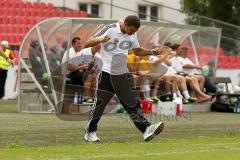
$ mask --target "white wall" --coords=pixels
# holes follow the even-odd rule
[[[171,9],[166,8],[162,8],[162,18],[170,21],[173,22],[181,24],[184,24],[185,15],[177,11],[175,11]],[[180,10],[180,0],[154,0],[152,1],[157,1],[159,3],[164,4],[162,5],[167,6],[175,9]]]
[[[238,85],[240,84],[240,75],[239,77],[240,73],[240,69],[218,69],[216,73],[216,76],[219,77],[230,77],[232,81],[233,84]]]
[[[139,4],[149,5],[153,5],[154,6],[156,4],[168,6],[172,8],[179,9],[180,9],[180,0],[112,0],[113,4],[113,5],[121,7],[125,9],[122,9],[113,6],[112,9],[112,19],[123,19],[128,15],[133,14],[137,14]],[[64,6],[73,9],[78,10],[79,8],[79,4],[80,2],[85,3],[101,3],[100,8],[100,16],[104,18],[109,19],[111,18],[111,0],[26,0],[24,1],[37,2],[53,3],[56,7],[60,7]],[[184,15],[170,9],[164,8],[160,8],[159,13],[160,18],[171,21],[177,23],[183,23],[184,21]]]
[[[5,88],[5,92],[4,99],[13,99],[17,98],[18,94],[17,76],[17,72],[16,71],[18,67],[19,66],[13,66],[15,67],[10,66],[8,70],[7,79],[6,78]]]

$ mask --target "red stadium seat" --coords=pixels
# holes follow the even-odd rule
[[[50,11],[50,13],[48,12],[49,15],[53,17],[58,17],[59,13],[58,15],[58,11],[57,13],[54,9],[53,11]]]
[[[224,62],[226,63],[230,63],[230,57],[228,56],[224,56]]]
[[[47,12],[44,10],[39,10],[38,14],[40,18],[41,17],[47,17]]]
[[[11,16],[13,17],[9,17],[9,24],[14,25],[17,23],[15,16]]]
[[[9,28],[5,25],[4,27],[3,25],[1,32],[4,33],[8,33],[9,32]]]
[[[54,10],[54,5],[52,3],[48,3],[47,6],[48,10]]]
[[[47,6],[46,3],[39,3],[39,8],[42,10],[47,10]]]
[[[80,17],[87,17],[88,14],[86,14],[88,13],[84,11],[80,11]]]
[[[19,8],[24,9],[26,8],[26,4],[22,2],[19,2],[18,5]]]
[[[223,63],[224,62],[224,58],[225,57],[222,56],[218,57],[218,61],[219,63]]]
[[[15,32],[17,33],[21,33],[22,32],[21,29],[21,25],[16,25],[15,28]]]
[[[8,9],[8,16],[17,16],[17,12],[16,8],[12,8],[14,9]]]
[[[9,33],[14,33],[12,34],[16,33],[15,30],[15,26],[11,25],[7,28],[9,28]]]
[[[12,3],[11,7],[14,9],[18,8],[18,2],[14,1],[12,1]]]
[[[29,30],[28,26],[27,25],[23,25],[25,26],[22,26],[22,33],[26,34]]]
[[[8,1],[5,1],[4,3],[4,7],[7,8],[12,8],[12,3]]]
[[[229,59],[230,63],[236,63],[237,61],[237,56],[229,56]]]
[[[219,48],[219,55],[224,55],[224,52],[222,48]]]
[[[27,17],[22,17],[22,24],[27,25],[29,24],[29,18]]]
[[[30,2],[25,3],[26,5],[26,9],[33,9],[33,4]]]
[[[21,35],[16,35],[16,42],[15,40],[16,44],[20,45],[20,44],[22,40]]]
[[[67,15],[65,11],[59,11],[59,16],[62,17],[66,17]]]
[[[4,16],[2,19],[2,24],[9,24],[9,20],[10,21],[8,16]]]
[[[38,22],[37,21],[34,17],[32,17],[28,20],[30,20],[30,24],[33,25],[34,25]]]
[[[4,2],[0,1],[0,4],[1,8],[4,8],[5,5]]]
[[[40,9],[40,3],[36,2],[35,1],[32,5],[33,9],[37,10]]]
[[[36,17],[38,16],[38,10],[33,9],[29,10],[31,11],[30,14],[31,12],[31,17],[35,18]]]
[[[16,15],[19,16],[24,16],[24,11],[23,13],[24,9],[19,9],[16,11]]]

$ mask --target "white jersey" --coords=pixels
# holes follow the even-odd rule
[[[177,72],[183,72],[184,59],[182,57],[178,56],[175,56],[173,57],[169,60],[171,63],[172,68]]]
[[[100,53],[103,64],[102,71],[106,72],[113,75],[118,75],[123,74],[129,72],[127,66],[127,60],[128,50],[131,48],[139,48],[140,46],[137,38],[137,34],[130,35],[122,33],[120,27],[120,22],[114,24],[112,24],[105,27],[94,37],[99,38],[101,38],[107,35],[110,37],[110,40],[105,43],[102,43],[101,46]]]
[[[191,75],[198,74],[200,74],[200,71],[197,69],[189,69],[183,68],[183,70],[187,73]],[[188,58],[183,58],[183,66],[187,64],[196,65]]]
[[[167,73],[166,71],[165,75],[171,75],[176,74],[176,71],[171,67],[173,66],[170,66],[166,65],[164,62],[160,64],[164,65],[163,66],[167,68]],[[150,56],[149,59],[152,63],[156,63],[156,62],[159,58],[160,57],[154,56]]]
[[[69,50],[69,54],[68,52],[67,54],[67,50],[64,54],[62,60],[62,64],[68,62],[69,63],[69,60],[72,59],[76,58],[78,55],[73,47],[72,46]],[[74,65],[79,65],[79,63],[76,59],[75,61],[71,61],[70,63]],[[66,55],[68,54],[68,56]]]
[[[97,67],[101,68],[102,66],[102,60],[101,62],[99,53],[97,53],[93,56],[92,54],[91,47],[82,49],[81,51],[77,52],[75,51],[73,47],[72,46],[69,50],[69,54],[67,58],[67,51],[65,52],[63,57],[62,60],[62,64],[66,63],[71,64],[77,66],[84,64],[88,64],[92,62],[94,58],[98,57],[97,58],[97,60],[95,62],[97,66]]]

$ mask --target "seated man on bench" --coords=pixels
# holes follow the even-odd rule
[[[88,103],[93,103],[93,100],[90,95],[91,91],[90,86],[91,88],[91,84],[95,84],[96,80],[96,74],[87,74],[87,77],[85,71],[89,69],[89,64],[83,63],[83,60],[81,56],[81,52],[80,52],[83,47],[82,42],[80,37],[74,37],[72,40],[72,46],[69,50],[69,54],[66,50],[62,59],[62,64],[66,63],[67,61],[67,75],[69,79],[70,77],[71,82],[73,85],[77,85],[84,86],[84,91],[83,96],[84,94],[84,98],[83,102]],[[87,48],[83,50],[89,50],[92,52],[96,52],[98,51],[94,50],[96,48]]]

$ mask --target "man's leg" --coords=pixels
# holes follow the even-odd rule
[[[204,87],[205,79],[203,75],[194,75],[194,77],[198,80],[199,86],[201,91],[204,92]]]
[[[91,112],[89,116],[89,121],[86,130],[88,133],[95,132],[97,129],[97,124],[99,121],[103,113],[105,108],[113,96],[114,91],[111,84],[110,76],[108,73],[104,72],[103,71],[100,77],[99,76],[99,81],[98,86],[96,92],[97,92],[95,96],[95,103],[92,108]]]
[[[84,84],[83,80],[84,74],[84,72],[76,71],[75,71],[71,73],[70,76],[72,84],[77,85],[83,86]]]
[[[115,75],[111,77],[113,85],[115,92],[119,98],[120,101],[126,111],[130,116],[136,127],[143,133],[145,132],[146,128],[150,126],[151,124],[144,116],[138,101],[139,99],[139,92],[136,90],[132,76],[129,74],[125,74],[121,75]]]
[[[0,98],[2,98],[4,96],[5,84],[7,76],[7,70],[1,70],[0,68]]]
[[[94,74],[89,74],[84,82],[84,102],[88,102],[92,103],[92,102],[88,100],[92,100],[93,97],[91,91],[92,93],[93,88],[91,87],[93,82],[94,84],[96,81],[96,75]]]
[[[143,137],[145,141],[147,141],[151,140],[155,136],[162,132],[164,125],[162,122],[152,125],[151,124],[144,116],[138,101],[139,99],[139,94],[136,89],[132,76],[129,74],[125,74],[121,75],[115,75],[111,77],[112,81],[112,84],[117,95],[118,96],[121,103],[127,112],[137,128],[143,133]]]
[[[217,88],[214,84],[210,82],[210,80],[207,76],[203,76],[205,77],[205,81],[204,86],[206,90],[206,93],[211,92],[212,93],[216,93],[217,89]]]

